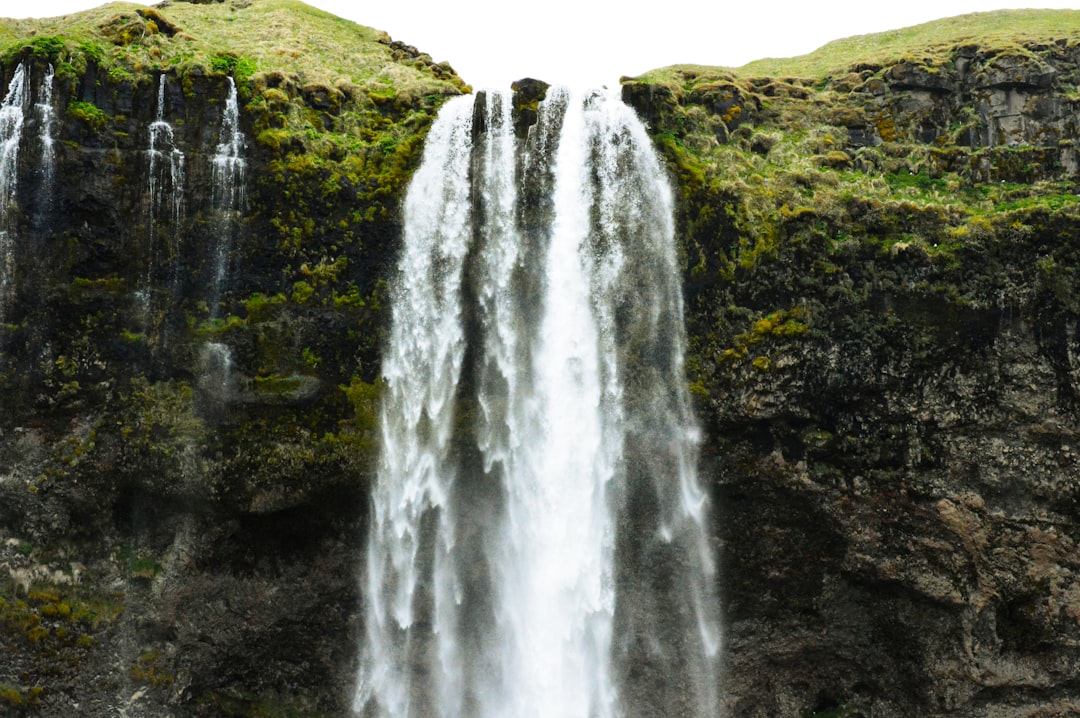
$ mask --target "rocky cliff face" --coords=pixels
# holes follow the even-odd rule
[[[414,49],[296,3],[271,1],[124,11],[106,7],[42,29],[1,56],[0,89],[22,72],[26,90],[17,164],[9,175],[15,189],[5,215],[10,252],[0,348],[0,715],[344,715],[351,700],[359,603],[356,578],[373,456],[379,353],[386,322],[380,302],[400,231],[398,200],[441,99],[461,92],[461,80]],[[243,34],[288,25],[308,39],[291,47],[296,56],[317,53],[319,43],[349,43],[356,66],[335,68],[341,77],[244,53]],[[223,141],[230,77],[238,84],[245,182],[240,212],[225,216],[214,161]],[[51,71],[54,160],[47,185],[40,111]],[[224,47],[206,35],[233,20],[238,44]],[[171,136],[151,152],[152,124],[167,122]],[[223,272],[216,263],[226,233],[230,241]]]
[[[384,289],[399,240],[398,203],[432,117],[444,98],[465,89],[452,70],[409,47],[287,0],[97,10],[70,24],[0,25],[0,90],[24,67],[29,95],[13,200],[3,215],[14,248],[0,347],[0,713],[46,716],[347,715],[360,625],[356,581],[374,453]],[[731,716],[1051,716],[1080,711],[1080,458],[1076,119],[1080,56],[1072,34],[1014,46],[957,42],[881,62],[850,63],[827,75],[759,77],[704,68],[670,70],[624,82],[624,96],[649,122],[680,192],[692,383],[705,433],[703,469],[714,490],[726,630],[724,690]],[[210,292],[222,224],[212,185],[230,76],[239,85],[247,193],[220,295]],[[154,205],[148,149],[164,75],[164,113],[185,163],[182,201]],[[46,192],[40,116],[31,111],[52,66],[56,181]],[[519,130],[525,133],[543,84],[520,85]],[[286,38],[268,55],[244,37],[253,30]],[[348,68],[318,50],[355,46]]]
[[[693,352],[691,377],[708,430],[704,463],[714,480],[727,632],[725,691],[734,716],[1068,716],[1080,710],[1080,456],[1077,452],[1080,341],[1077,308],[1076,108],[1077,48],[1073,39],[1007,53],[969,43],[947,47],[934,57],[859,67],[824,80],[748,78],[691,68],[625,82],[624,95],[650,122],[681,181]]]

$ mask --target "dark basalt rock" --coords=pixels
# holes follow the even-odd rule
[[[730,120],[723,105],[702,101],[693,88],[710,80],[693,71],[654,83],[630,79],[622,91],[655,132],[677,185],[686,258],[687,319],[693,348],[687,364],[706,432],[702,470],[713,484],[726,630],[724,686],[730,716],[995,716],[1068,715],[1080,711],[1080,612],[1074,608],[1080,589],[1080,456],[1080,303],[1075,267],[1080,259],[1080,216],[1070,197],[1080,176],[1072,141],[1076,113],[1070,90],[1080,62],[1076,47],[1050,42],[1023,59],[976,47],[959,48],[950,66],[910,61],[860,68],[819,81],[737,80],[715,71],[715,82],[735,84],[754,120],[724,135],[714,129]],[[1004,195],[982,214],[965,200],[1011,185],[1017,203]],[[1041,193],[1064,191],[1061,205]],[[940,250],[952,236],[957,252]]]
[[[546,96],[547,90],[551,87],[548,83],[532,78],[525,78],[514,82],[511,87],[514,94],[513,105],[513,112],[515,132],[518,137],[526,137],[529,128],[537,122],[537,108],[539,104]]]
[[[626,80],[622,96],[645,119],[669,163],[678,201],[690,354],[687,369],[703,429],[701,473],[712,490],[725,622],[724,695],[731,716],[1007,717],[1080,713],[1080,294],[1080,212],[1068,196],[1078,180],[1074,79],[1080,72],[1080,49],[1054,42],[1021,57],[974,45],[957,47],[950,67],[918,61],[858,65],[828,80],[689,76],[667,85]],[[400,198],[429,120],[450,89],[399,97],[344,83],[329,87],[280,70],[254,74],[242,90],[248,196],[218,317],[211,318],[205,292],[214,237],[212,166],[227,84],[225,76],[195,66],[167,76],[165,105],[187,164],[182,241],[167,246],[172,224],[147,222],[147,126],[155,119],[157,76],[115,77],[90,59],[81,73],[58,78],[55,193],[39,193],[41,148],[24,141],[15,200],[15,293],[0,332],[0,714],[112,716],[120,706],[139,716],[348,715],[362,624],[358,581],[370,484],[377,452],[378,371],[389,279],[400,240]],[[514,84],[515,128],[525,137],[548,85],[526,79]],[[452,77],[452,68],[387,37],[384,53],[439,78]],[[49,64],[29,44],[0,69],[3,87],[23,60],[37,89]],[[697,158],[718,146],[745,152],[732,176],[720,176]],[[202,353],[209,343],[228,347],[232,371],[209,385]],[[534,177],[523,222],[544,211],[545,177]],[[976,217],[950,200],[992,192],[997,200]],[[881,198],[866,189],[891,183],[928,195]],[[765,176],[764,164],[783,165],[786,172]]]
[[[891,90],[926,90],[943,93],[955,92],[958,88],[958,83],[956,75],[946,68],[930,67],[918,64],[903,62],[888,69],[883,76]]]
[[[150,222],[149,125],[156,120],[159,71],[133,76],[105,71],[89,56],[80,75],[56,73],[53,186],[46,193],[36,114],[24,125],[11,218],[14,288],[0,327],[0,675],[0,710],[39,716],[108,716],[121,706],[145,716],[233,715],[269,710],[308,715],[347,715],[355,671],[362,536],[374,457],[380,339],[386,323],[379,302],[400,235],[397,204],[442,84],[393,101],[392,113],[410,116],[400,147],[384,144],[348,158],[339,144],[312,149],[290,123],[290,112],[339,135],[346,120],[375,140],[388,124],[359,91],[354,96],[283,73],[259,73],[243,88],[240,122],[245,137],[246,195],[217,316],[211,316],[208,291],[221,224],[215,210],[214,165],[228,86],[226,75],[196,66],[165,72],[164,116],[185,159],[182,211],[161,204]],[[0,69],[5,89],[20,61],[27,70],[31,109],[50,63],[31,46]],[[224,353],[208,372],[207,345],[225,347]],[[364,111],[379,118],[374,130],[355,119]]]

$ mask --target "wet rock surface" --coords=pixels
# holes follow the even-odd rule
[[[715,77],[690,87],[630,81],[623,88],[668,156],[679,200],[691,353],[687,368],[703,429],[702,472],[713,493],[725,626],[725,695],[731,716],[1065,716],[1080,712],[1080,303],[1075,138],[1079,57],[1073,45],[1050,43],[1017,56],[964,45],[947,65],[912,60],[852,70],[829,79]],[[374,458],[386,281],[400,240],[399,199],[429,121],[445,90],[397,95],[351,85],[313,84],[285,71],[255,74],[244,92],[251,185],[220,321],[211,321],[203,291],[213,227],[210,165],[225,92],[225,75],[200,70],[168,77],[165,103],[188,162],[182,241],[171,255],[148,241],[145,148],[157,84],[113,78],[93,63],[57,90],[57,185],[49,207],[38,191],[40,150],[28,141],[18,167],[16,293],[0,338],[0,713],[53,716],[347,715],[362,623],[357,580]],[[373,146],[359,159],[322,132],[355,133],[359,105],[367,123],[404,122],[399,134],[364,136]],[[393,56],[442,78],[452,69],[386,37]],[[519,130],[526,132],[546,84],[528,81],[518,99]],[[229,375],[207,383],[204,355],[209,344],[227,347]],[[689,151],[738,150],[724,175]],[[968,191],[993,197],[985,211],[951,202]],[[149,310],[138,290],[149,265],[156,289]],[[47,64],[27,50],[33,85],[37,88]],[[753,177],[756,161],[784,168]],[[301,115],[314,123],[290,132]],[[5,86],[16,65],[0,69]]]
[[[1049,43],[1014,56],[975,46],[958,47],[949,63],[913,61],[863,68],[824,81],[739,78],[689,69],[672,80],[628,80],[623,90],[662,142],[682,192],[692,381],[706,428],[703,469],[713,482],[726,630],[724,687],[732,716],[1058,716],[1080,711],[1080,550],[1080,416],[1078,412],[1077,211],[1071,204],[1052,206],[1035,184],[1048,181],[1071,198],[1077,178],[1071,139],[1076,131],[1076,103],[1071,99],[1080,57],[1073,45]],[[996,201],[983,207],[962,198],[1010,185],[1035,199],[1030,204]],[[726,86],[730,104],[699,104],[701,86]]]

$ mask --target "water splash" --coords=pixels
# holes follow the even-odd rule
[[[240,123],[237,89],[233,77],[228,77],[229,88],[223,115],[218,144],[212,161],[213,175],[213,207],[215,215],[215,244],[212,252],[213,270],[209,302],[212,317],[217,318],[220,313],[221,297],[228,273],[235,237],[244,203],[246,162],[243,157],[245,145]]]
[[[18,155],[24,121],[29,100],[25,65],[20,64],[15,70],[0,108],[0,322],[2,322],[14,288],[15,257],[14,252],[14,224],[12,212],[16,199],[18,164]]]
[[[717,713],[716,663],[719,646],[712,556],[707,544],[707,502],[695,476],[697,437],[684,376],[681,290],[675,254],[671,193],[644,129],[629,108],[611,96],[551,89],[526,142],[514,138],[509,95],[490,92],[447,102],[428,138],[423,159],[406,196],[404,251],[392,297],[393,327],[383,369],[382,454],[374,495],[366,571],[366,638],[354,709],[367,715],[401,718],[412,716],[614,717],[656,715],[711,716]]]
[[[221,403],[227,402],[232,396],[234,392],[233,364],[231,348],[223,343],[208,342],[201,347],[199,357],[199,365],[198,386],[202,395]]]

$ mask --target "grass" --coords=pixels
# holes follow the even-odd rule
[[[977,121],[974,111],[958,110],[950,128],[929,145],[911,133],[912,118],[882,112],[851,87],[901,61],[917,62],[932,71],[951,62],[956,48],[976,44],[984,58],[1024,55],[1039,65],[1041,54],[1054,54],[1080,43],[1080,11],[1025,10],[969,14],[899,30],[835,41],[807,55],[783,60],[761,60],[739,68],[681,65],[657,69],[637,78],[623,78],[630,91],[648,84],[657,114],[658,143],[679,176],[690,230],[715,224],[715,202],[705,197],[718,193],[734,201],[735,226],[741,237],[726,260],[744,265],[772,255],[781,235],[820,231],[859,236],[888,248],[895,246],[925,246],[930,253],[952,251],[951,236],[981,236],[986,216],[1033,209],[1060,210],[1076,205],[1076,187],[1060,176],[1056,144],[1051,147],[965,147],[960,141]],[[848,127],[877,129],[881,146],[853,146]],[[847,212],[854,206],[867,208],[868,221],[847,228]],[[994,167],[993,181],[986,181],[971,169],[982,164]],[[911,215],[912,220],[892,221],[895,217]]]
[[[397,91],[427,92],[456,83],[435,78],[423,63],[406,64],[396,60],[383,32],[345,20],[296,0],[243,0],[226,3],[197,4],[182,2],[151,8],[126,2],[114,2],[89,10],[53,18],[12,20],[0,18],[0,47],[7,46],[6,58],[19,51],[28,37],[57,38],[63,41],[59,59],[79,49],[96,53],[107,70],[121,68],[138,76],[156,68],[185,68],[196,65],[215,73],[232,72],[243,75],[277,71],[296,75],[302,84],[316,83],[331,86],[340,82],[376,87],[393,87]]]
[[[951,61],[953,48],[970,42],[1019,53],[1026,53],[1025,45],[1063,39],[1069,46],[1080,44],[1080,10],[1003,10],[993,12],[973,13],[880,33],[855,36],[831,42],[808,54],[790,58],[769,58],[757,60],[738,68],[728,68],[694,65],[677,65],[653,70],[637,79],[644,81],[665,83],[689,73],[704,79],[722,77],[750,78],[765,77],[821,79],[846,72],[856,66],[880,66],[908,59],[937,64]]]
[[[290,282],[305,282],[310,291],[295,293],[297,298],[335,305],[364,306],[369,300],[344,271],[307,278],[296,267],[319,267],[324,258],[343,269],[347,262],[360,263],[379,248],[363,240],[379,235],[371,226],[392,219],[399,207],[399,195],[420,157],[423,137],[444,99],[469,89],[450,67],[391,40],[385,33],[338,17],[297,0],[230,0],[214,3],[173,2],[149,7],[122,1],[52,19],[0,20],[0,67],[9,68],[29,54],[55,64],[58,93],[68,92],[66,113],[105,147],[127,133],[127,118],[109,115],[89,102],[76,101],[90,65],[97,65],[98,96],[128,85],[141,96],[152,91],[151,82],[162,71],[190,97],[199,84],[228,75],[236,78],[246,131],[250,131],[252,152],[264,163],[264,170],[251,180],[248,214],[282,253],[282,262],[297,274]],[[206,310],[194,311],[196,334],[231,328],[199,326]]]

